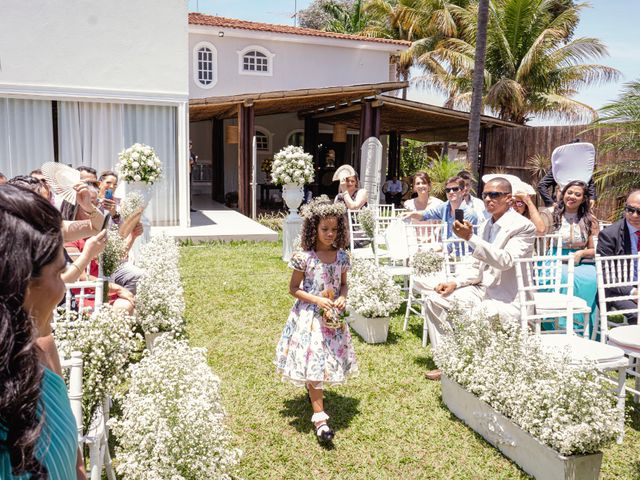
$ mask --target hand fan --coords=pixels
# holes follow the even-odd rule
[[[64,164],[55,162],[48,162],[42,165],[41,169],[45,178],[52,189],[59,197],[74,205],[76,204],[76,191],[73,187],[80,182],[80,172],[77,170]]]

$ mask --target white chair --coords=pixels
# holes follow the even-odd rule
[[[358,217],[359,210],[348,210],[347,212],[349,232],[350,250],[353,258],[362,259],[375,259],[375,254],[371,244],[375,240],[366,233],[362,226]],[[366,246],[360,246],[363,242]]]
[[[374,213],[377,218],[396,218],[395,209],[395,204],[380,204],[375,206],[375,210]]]
[[[517,259],[516,275],[518,284],[519,300],[523,326],[532,326],[536,334],[542,333],[542,324],[553,322],[554,330],[543,333],[562,333],[565,329],[559,329],[559,320],[565,317],[566,324],[566,331],[574,331],[574,319],[573,314],[583,314],[583,324],[579,330],[588,338],[589,320],[591,309],[584,299],[574,296],[574,275],[575,263],[573,255],[546,255]],[[567,265],[567,278],[562,281],[563,263]],[[571,307],[572,314],[570,318],[565,316],[567,307]]]
[[[640,325],[629,325],[625,320],[622,324],[610,321],[608,317],[632,313],[640,317],[640,305],[638,305],[638,293],[640,289],[640,281],[637,274],[637,267],[640,255],[602,256],[595,257],[598,283],[599,317],[598,325],[600,336],[600,341],[621,348],[629,359],[629,366],[626,373],[635,378],[635,388],[626,387],[628,391],[634,393],[634,401],[638,402],[640,394],[640,374],[638,370],[640,363]],[[614,310],[609,303],[613,301],[628,301],[634,307],[630,308]],[[612,288],[636,289],[636,291],[621,295]]]
[[[543,234],[535,237],[534,250],[533,256],[537,256],[560,255],[562,251],[562,234]]]
[[[444,238],[442,241],[442,250],[444,257],[444,269],[446,281],[450,281],[455,275],[457,270],[464,268],[472,263],[474,259],[472,256],[473,250],[468,242],[456,236],[449,238]]]
[[[548,318],[566,318],[566,329],[562,332],[556,331],[549,335],[540,335],[542,345],[551,355],[568,350],[571,358],[577,362],[585,359],[594,362],[601,372],[617,371],[617,382],[605,377],[614,384],[618,408],[624,413],[625,397],[625,371],[629,363],[622,349],[575,335],[573,327],[573,316],[577,298],[573,296],[574,258],[571,254],[566,256],[554,256],[520,259],[516,260],[516,272],[523,329],[533,324],[536,336],[540,334],[540,323]],[[557,281],[557,264],[566,261],[568,266],[566,284]],[[556,281],[555,287],[566,287],[566,294],[547,292],[549,281]],[[622,435],[617,440],[622,443]]]
[[[83,442],[83,411],[82,407],[83,387],[83,367],[82,352],[73,351],[69,358],[61,358],[61,368],[68,371],[68,395],[70,402],[71,408],[76,424],[79,442]]]

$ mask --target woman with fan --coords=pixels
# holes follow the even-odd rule
[[[363,188],[359,188],[359,183],[358,176],[354,169],[349,165],[343,165],[336,170],[333,179],[340,181],[339,192],[335,198],[334,203],[344,203],[347,209],[352,210],[357,210],[368,205],[368,194],[367,190]]]

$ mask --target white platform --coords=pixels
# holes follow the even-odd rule
[[[202,200],[194,200],[193,206],[199,210],[191,213],[191,227],[187,228],[175,227],[151,227],[151,236],[157,235],[163,232],[181,241],[189,239],[195,243],[211,241],[228,241],[237,240],[260,241],[278,241],[278,233],[266,227],[234,210],[230,209],[219,203],[204,199]]]

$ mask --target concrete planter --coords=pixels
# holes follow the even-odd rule
[[[389,317],[384,317],[366,318],[354,311],[349,314],[349,326],[358,333],[366,343],[382,343],[386,342],[388,334],[390,319]]]
[[[603,453],[600,452],[588,455],[563,456],[551,448],[543,444],[503,415],[443,374],[442,379],[442,399],[450,411],[526,472],[537,479],[550,480],[594,480],[599,478]]]

